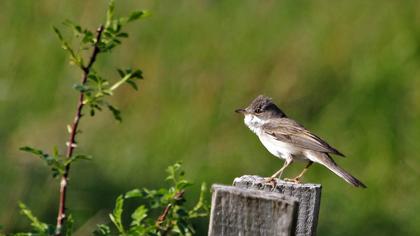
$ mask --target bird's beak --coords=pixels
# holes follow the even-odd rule
[[[238,113],[246,114],[247,113],[245,109],[236,109],[235,112]]]

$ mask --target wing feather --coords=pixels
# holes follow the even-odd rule
[[[280,141],[292,144],[298,147],[315,151],[334,154],[345,157],[344,155],[336,149],[332,147],[326,142],[314,134],[313,134],[301,125],[291,119],[287,118],[279,118],[272,122],[266,124],[262,127],[265,132]]]

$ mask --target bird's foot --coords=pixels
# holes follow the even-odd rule
[[[300,179],[301,178],[297,177],[292,179],[286,178],[285,177],[284,181],[289,182],[296,183],[297,184],[301,183]]]
[[[267,177],[269,178],[264,178],[264,182],[268,185],[272,187],[273,190],[277,185],[277,182],[275,178],[273,177]]]

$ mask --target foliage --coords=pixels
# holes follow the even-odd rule
[[[209,205],[205,199],[205,194],[208,190],[205,183],[202,182],[199,199],[193,207],[189,208],[185,205],[186,201],[184,195],[187,189],[193,185],[184,178],[185,174],[179,162],[167,168],[168,177],[165,179],[170,182],[172,186],[155,190],[145,188],[139,189],[134,189],[124,194],[117,197],[114,210],[108,215],[113,225],[105,224],[98,224],[96,229],[92,234],[96,236],[104,236],[119,235],[123,236],[148,235],[152,236],[171,235],[193,235],[195,231],[191,220],[201,217],[208,217],[209,209]],[[22,214],[31,222],[32,232],[28,233],[16,233],[15,236],[46,235],[54,235],[55,230],[53,225],[49,225],[40,221],[22,202],[19,205]],[[130,199],[135,199],[139,200],[143,203],[137,206],[130,216],[130,223],[124,224],[123,215],[125,202]],[[65,231],[67,236],[71,236],[73,231],[73,219],[71,215],[67,218]],[[157,213],[159,217],[154,217]]]
[[[45,223],[40,221],[37,217],[33,215],[32,210],[28,209],[26,205],[22,203],[19,203],[19,206],[21,214],[25,216],[31,223],[32,232],[21,232],[13,234],[15,236],[47,236],[54,235],[55,233],[55,229],[54,225],[49,225]],[[74,222],[71,214],[69,214],[68,218],[67,216],[66,229],[65,227],[66,236],[71,236],[73,231],[73,224]],[[0,231],[0,236],[3,234]]]
[[[193,235],[195,232],[191,220],[200,217],[208,216],[209,206],[205,201],[204,195],[207,190],[205,183],[201,185],[200,197],[195,206],[189,209],[184,205],[186,201],[184,196],[186,189],[192,185],[191,183],[184,178],[184,171],[181,170],[181,165],[178,163],[167,167],[168,177],[165,179],[173,184],[168,189],[164,188],[156,190],[152,190],[145,188],[132,190],[124,194],[117,197],[114,210],[109,216],[112,223],[118,235],[148,235],[152,236],[165,235]],[[123,221],[124,203],[129,199],[140,199],[147,204],[140,204],[131,214],[131,218],[129,224],[125,225]],[[103,224],[99,224],[94,234],[99,236],[114,235],[111,230],[111,226]],[[160,212],[160,215],[156,218],[152,217]]]
[[[22,214],[26,216],[31,222],[33,233],[17,233],[16,235],[65,235],[70,236],[73,231],[73,217],[67,212],[66,201],[67,183],[69,174],[70,166],[73,162],[80,160],[91,160],[90,155],[80,154],[74,154],[73,150],[77,147],[76,136],[82,131],[78,129],[79,123],[83,115],[83,107],[87,105],[90,109],[90,115],[94,116],[96,111],[100,111],[105,107],[109,109],[116,120],[122,121],[121,112],[105,98],[112,96],[114,91],[122,85],[127,84],[136,90],[138,89],[137,85],[135,80],[143,79],[142,72],[140,69],[116,69],[120,77],[113,82],[101,76],[93,67],[99,54],[107,52],[111,52],[114,48],[122,43],[121,38],[128,38],[128,33],[122,31],[123,27],[128,23],[142,18],[147,15],[145,11],[135,11],[127,17],[115,18],[114,13],[115,5],[114,0],[111,0],[107,12],[107,16],[105,24],[100,26],[95,33],[69,20],[64,21],[64,25],[71,29],[75,37],[79,39],[79,47],[76,51],[65,38],[59,29],[53,26],[53,30],[61,43],[63,49],[68,52],[70,59],[70,63],[76,65],[83,73],[80,84],[75,84],[74,87],[79,93],[79,102],[76,109],[76,114],[73,123],[67,126],[70,141],[66,143],[67,149],[66,155],[60,153],[56,146],[51,155],[39,149],[27,146],[21,147],[19,150],[33,154],[43,160],[51,170],[52,176],[61,178],[60,187],[60,197],[57,223],[55,227],[42,222],[21,202],[19,206]],[[138,209],[134,215],[136,220],[132,224],[141,225],[142,209]],[[91,52],[89,57],[84,58],[82,52],[87,50]],[[117,211],[112,219],[116,220],[121,216]],[[102,229],[98,227],[99,232],[106,232],[106,228]],[[117,224],[121,221],[113,221]]]
[[[128,33],[122,31],[123,26],[130,22],[140,19],[148,14],[146,11],[136,11],[132,13],[127,17],[114,18],[114,11],[115,5],[113,0],[108,5],[107,17],[105,25],[99,27],[96,38],[93,31],[85,29],[69,20],[64,21],[64,25],[72,29],[75,37],[79,39],[79,50],[74,50],[66,40],[59,29],[55,27],[53,28],[64,49],[69,53],[71,63],[77,65],[85,74],[86,78],[82,80],[81,84],[75,84],[73,88],[83,95],[82,108],[85,104],[90,107],[90,115],[94,116],[96,111],[100,111],[105,107],[109,109],[116,120],[122,121],[121,111],[104,98],[108,96],[112,96],[115,90],[125,83],[137,90],[138,88],[135,80],[143,78],[141,69],[117,69],[119,76],[116,82],[111,82],[98,74],[92,67],[95,61],[97,54],[109,52],[122,42],[117,38],[128,38]],[[54,177],[63,175],[65,171],[65,167],[78,160],[85,159],[92,159],[89,155],[80,154],[68,156],[59,153],[55,147],[52,155],[46,153],[42,150],[27,146],[23,146],[20,150],[33,154],[39,157],[50,167]],[[91,50],[93,55],[87,60],[83,59],[80,50]],[[74,132],[77,134],[82,130],[72,130],[76,127],[68,124],[67,129],[70,135]],[[76,142],[72,143],[68,143],[65,145],[76,147]]]
[[[21,214],[25,216],[30,220],[32,229],[33,229],[33,233],[18,233],[15,235],[19,236],[36,234],[41,235],[52,235],[54,232],[54,228],[38,220],[38,218],[34,216],[32,212],[27,208],[25,204],[21,203],[20,202],[19,207],[21,210]]]
[[[69,165],[73,162],[79,160],[90,160],[93,159],[89,156],[80,154],[78,155],[74,155],[69,158],[67,158],[63,155],[59,153],[57,148],[55,147],[52,155],[45,153],[41,150],[26,146],[20,148],[21,151],[27,152],[39,157],[42,160],[51,168],[52,176],[54,177],[61,176],[64,174],[65,170],[65,166]]]
[[[109,103],[105,98],[108,96],[112,96],[114,91],[124,83],[128,84],[137,90],[136,79],[143,79],[142,72],[140,69],[116,69],[120,77],[116,82],[112,83],[109,80],[101,76],[94,70],[90,68],[95,60],[87,62],[83,59],[81,51],[88,50],[96,50],[100,53],[111,52],[111,50],[122,43],[121,39],[129,37],[128,33],[122,31],[123,27],[128,23],[138,20],[148,15],[148,11],[135,11],[127,17],[123,17],[115,18],[114,14],[115,4],[113,0],[108,5],[107,18],[102,30],[100,40],[95,37],[95,33],[69,20],[64,21],[64,25],[71,29],[75,37],[79,39],[79,47],[77,51],[71,48],[70,44],[65,40],[61,32],[58,28],[54,27],[53,28],[64,49],[69,53],[70,62],[78,67],[83,71],[89,70],[87,76],[87,80],[82,82],[82,84],[75,84],[73,88],[86,96],[82,103],[90,107],[90,115],[94,116],[96,111],[101,111],[103,107],[108,108],[114,116],[116,120],[120,121],[122,120],[120,111],[114,106]]]

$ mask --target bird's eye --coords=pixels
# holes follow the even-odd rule
[[[257,108],[256,110],[255,108],[255,113],[261,113],[262,111],[262,109],[261,108]]]

